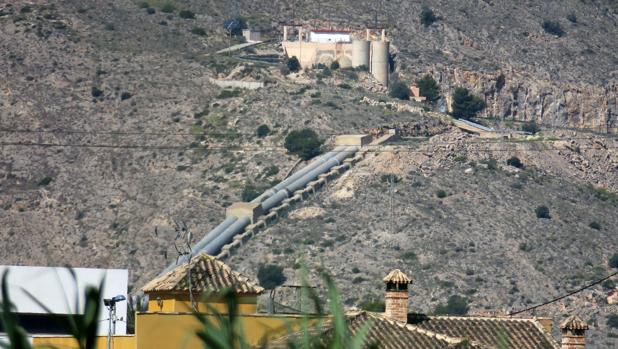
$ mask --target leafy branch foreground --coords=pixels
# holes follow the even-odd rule
[[[340,297],[333,280],[327,274],[323,278],[327,288],[330,317],[303,314],[299,323],[288,323],[287,327],[289,335],[285,341],[288,348],[293,349],[361,349],[373,322],[368,321],[354,333],[349,328],[345,313],[341,305]],[[239,298],[232,289],[227,289],[220,295],[226,304],[228,311],[223,314],[206,302],[212,296],[206,293],[202,299],[207,305],[209,314],[194,312],[194,317],[202,324],[195,334],[204,345],[204,348],[215,349],[251,349],[241,324],[238,310]],[[85,299],[85,311],[83,315],[70,315],[67,322],[63,324],[68,332],[76,341],[80,349],[95,349],[102,291],[103,281],[99,287],[87,287]],[[18,318],[8,292],[8,270],[2,276],[1,292],[2,298],[0,305],[0,324],[8,339],[8,343],[0,343],[0,348],[13,349],[32,349],[26,330],[18,324]],[[314,303],[318,314],[324,314],[319,298],[315,291],[307,286],[306,278],[303,277],[303,288],[304,298]],[[42,307],[47,313],[52,312],[34,297],[28,294],[32,300]],[[294,332],[293,325],[300,326],[300,331]],[[79,309],[79,297],[76,297],[76,309]],[[73,271],[69,269],[75,283],[76,277]]]
[[[66,330],[77,342],[79,349],[92,349],[96,348],[96,341],[98,325],[98,318],[102,296],[103,282],[97,287],[90,286],[86,288],[85,293],[84,315],[68,315],[66,321],[62,323]],[[8,290],[8,269],[3,273],[1,286],[2,300],[0,304],[0,324],[8,339],[8,344],[0,342],[0,348],[21,349],[30,349],[32,346],[29,341],[27,332],[18,323],[18,318],[15,312],[15,307],[11,302]],[[29,298],[51,315],[52,311],[38,300],[31,294],[25,290],[23,290]],[[72,269],[68,269],[74,283],[77,285],[77,278],[75,273]],[[80,309],[79,296],[75,297],[75,309]]]

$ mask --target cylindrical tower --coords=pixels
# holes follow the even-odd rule
[[[370,42],[365,40],[352,40],[352,67],[355,68],[362,66],[365,66],[368,70],[369,67]]]
[[[388,87],[389,81],[389,41],[371,41],[371,72],[375,79],[384,85]]]

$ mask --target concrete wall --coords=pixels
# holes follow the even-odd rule
[[[255,90],[264,87],[264,82],[255,82],[236,80],[219,80],[211,78],[209,80],[211,83],[224,88],[237,88]]]
[[[303,68],[310,68],[314,65],[319,63],[328,64],[336,60],[338,61],[344,59],[351,63],[352,59],[352,43],[332,43],[302,42],[296,41],[294,42],[283,42],[282,45],[288,57],[294,56],[298,58],[300,63]]]

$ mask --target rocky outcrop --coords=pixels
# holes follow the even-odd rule
[[[547,79],[537,78],[512,70],[487,73],[477,72],[454,68],[435,66],[433,73],[445,91],[444,95],[450,95],[456,86],[466,86],[485,98],[487,106],[483,116],[520,121],[534,121],[540,124],[551,126],[579,128],[612,133],[618,132],[618,82],[612,80],[604,85],[595,85],[584,82],[577,83],[561,82],[555,82]]]

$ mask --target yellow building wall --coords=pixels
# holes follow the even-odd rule
[[[188,295],[168,294],[150,294],[149,297],[148,308],[148,312],[173,313],[181,313],[192,312],[192,307]],[[207,303],[201,302],[197,302],[198,311],[207,313],[212,311],[213,307],[218,313],[227,313],[227,305],[220,299],[214,298],[210,298]],[[241,314],[253,314],[257,312],[257,296],[246,296],[238,298],[238,312]],[[195,297],[199,300],[199,295]]]
[[[49,348],[52,347],[56,349],[79,349],[77,342],[73,337],[65,336],[35,336],[32,343],[34,347],[45,347]],[[128,335],[126,336],[112,336],[112,349],[136,349],[136,336]],[[107,342],[107,336],[98,336],[96,340],[96,347],[100,349],[106,348]]]
[[[136,332],[137,344],[136,349],[148,349],[152,348],[171,349],[181,348],[186,349],[202,349],[203,345],[194,333],[203,327],[200,322],[191,314],[147,313],[139,313],[136,317]],[[288,333],[289,329],[296,331],[300,329],[302,318],[298,316],[288,315],[278,315],[246,314],[240,316],[240,322],[249,345],[257,345],[266,340],[277,338]],[[316,319],[311,319],[311,324],[315,323]]]

